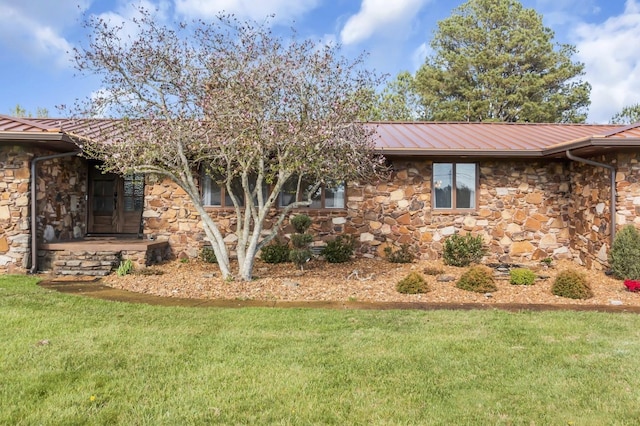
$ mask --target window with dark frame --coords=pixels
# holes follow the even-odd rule
[[[474,163],[433,163],[433,208],[437,210],[453,210],[476,209],[477,182],[477,165]]]
[[[344,183],[331,188],[320,187],[313,196],[311,206],[301,208],[326,209],[341,209],[345,208],[346,202],[346,193]],[[202,174],[202,195],[203,205],[209,207],[215,207],[230,208],[234,206],[230,196],[226,193],[226,189],[215,182],[209,175]],[[276,206],[280,208],[285,207],[296,201],[300,201],[305,200],[312,185],[306,186],[303,194],[297,195],[296,190],[297,181],[291,179],[284,187],[280,193]],[[242,194],[242,187],[238,181],[234,187],[236,194]],[[266,200],[269,190],[268,185],[263,184],[263,194]]]

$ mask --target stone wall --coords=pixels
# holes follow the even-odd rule
[[[39,241],[49,242],[66,241],[83,237],[87,230],[87,199],[88,168],[85,160],[79,157],[65,157],[38,162],[37,202],[38,220],[37,224]]]
[[[437,212],[431,209],[431,183],[432,161],[418,158],[393,160],[394,172],[386,182],[348,185],[346,210],[305,210],[314,220],[312,231],[316,236],[317,244],[344,233],[354,235],[358,243],[357,254],[368,257],[380,257],[384,255],[384,247],[408,244],[415,248],[423,259],[436,259],[441,256],[444,238],[456,233],[470,233],[481,235],[490,249],[489,260],[508,262],[538,260],[546,257],[565,258],[573,257],[569,248],[569,202],[570,184],[569,165],[563,161],[549,161],[489,160],[479,162],[479,186],[478,209],[472,212],[456,213]],[[184,192],[171,183],[150,181],[146,188],[144,219],[147,238],[167,239],[176,253],[196,256],[205,239],[198,215]],[[219,224],[230,246],[235,243],[233,211],[210,208],[209,213]],[[284,234],[291,231],[285,226]]]
[[[49,155],[53,152],[29,149],[18,146],[2,146],[0,150],[0,272],[25,273],[30,266],[31,257],[30,253],[31,239],[30,235],[31,223],[30,186],[31,182],[30,169],[31,161],[34,156]],[[37,199],[38,215],[38,241],[61,241],[83,236],[86,231],[86,187],[87,181],[85,160],[75,157],[71,157],[43,161],[38,163]]]
[[[29,209],[29,203],[30,161],[32,154],[17,146],[0,146],[0,272],[16,273],[25,272],[29,265],[29,249],[30,243],[29,230],[30,226],[29,221],[30,214]]]

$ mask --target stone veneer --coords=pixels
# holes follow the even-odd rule
[[[30,166],[33,156],[51,155],[53,152],[29,149],[18,146],[0,146],[0,272],[25,272],[30,266],[30,227]],[[86,230],[86,164],[81,158],[72,157],[48,160],[38,163],[37,201],[38,205],[38,241],[62,241],[83,236]]]
[[[439,212],[431,209],[431,186],[432,161],[416,157],[393,159],[394,172],[386,182],[348,185],[347,209],[341,210],[302,210],[314,218],[313,231],[319,244],[342,233],[354,235],[358,242],[358,254],[368,257],[382,257],[385,247],[407,244],[415,248],[423,259],[436,259],[441,256],[444,239],[455,233],[481,235],[489,248],[488,261],[513,262],[536,261],[547,257],[573,259],[591,268],[609,231],[606,225],[608,221],[608,175],[606,170],[564,160],[523,160],[495,159],[478,161],[479,179],[478,208],[471,212]],[[145,232],[149,237],[169,240],[175,253],[196,256],[205,239],[198,215],[183,191],[166,182],[149,182],[146,191]],[[209,212],[218,221],[230,247],[235,243],[233,212],[210,207]],[[629,186],[630,195],[626,195],[628,208],[618,214],[631,216],[637,221],[637,213],[629,209],[640,204],[640,190]]]

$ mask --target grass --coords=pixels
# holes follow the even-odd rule
[[[250,308],[241,309],[177,308],[118,303],[50,292],[37,287],[33,278],[0,275],[0,424],[349,424],[637,424],[640,420],[640,315],[587,312],[415,311],[377,311]]]

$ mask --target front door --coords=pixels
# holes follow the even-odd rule
[[[88,232],[94,234],[139,234],[141,230],[141,225],[144,195],[144,176],[140,174],[129,174],[124,176],[108,173],[103,173],[94,167],[90,167],[89,180],[89,209]]]

